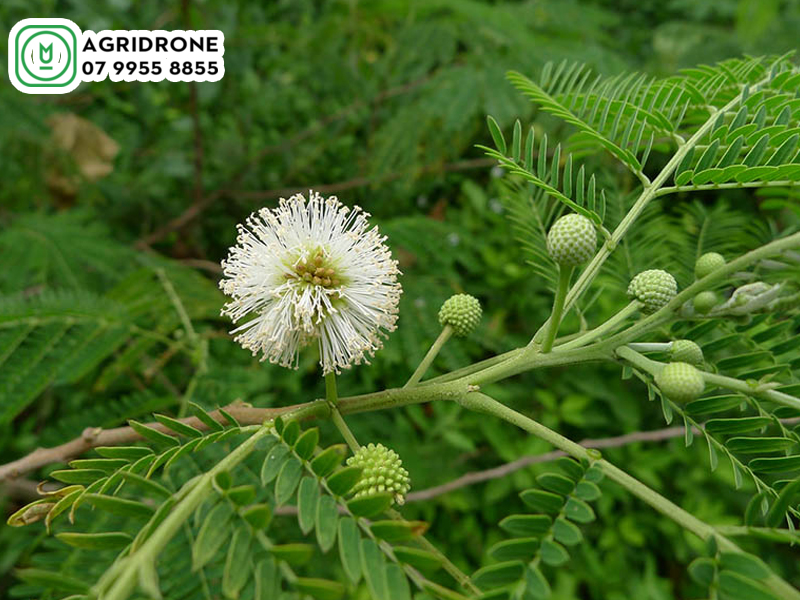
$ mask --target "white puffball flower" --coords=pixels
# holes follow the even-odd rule
[[[300,349],[318,340],[322,373],[327,374],[364,362],[382,347],[382,336],[395,329],[401,288],[397,278],[400,271],[377,227],[370,227],[367,219],[370,215],[357,207],[350,209],[333,196],[326,199],[310,190],[308,201],[301,193],[280,201],[277,208],[263,208],[239,225],[237,243],[222,264],[224,277],[219,286],[231,299],[221,311],[236,323],[246,317],[253,317],[232,331],[236,341],[255,355],[262,351],[262,360],[296,369]]]

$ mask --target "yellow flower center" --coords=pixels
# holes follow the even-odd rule
[[[333,288],[338,287],[341,283],[332,264],[321,249],[317,249],[312,255],[305,259],[302,259],[293,266],[294,272],[285,274],[287,279],[299,279],[309,284],[319,286],[325,288]]]

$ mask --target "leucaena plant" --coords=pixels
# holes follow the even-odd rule
[[[113,438],[87,431],[81,447],[96,452],[50,474],[65,486],[42,489],[43,497],[14,514],[8,523],[18,526],[76,516],[78,506],[92,506],[99,517],[81,532],[58,533],[62,542],[92,551],[112,549],[116,557],[93,585],[73,581],[76,598],[170,597],[158,582],[178,548],[192,572],[216,582],[225,598],[278,598],[281,590],[319,599],[372,596],[376,600],[422,598],[511,598],[517,600],[552,597],[552,572],[569,561],[572,546],[588,542],[580,527],[596,518],[591,505],[605,486],[618,486],[702,542],[686,569],[705,597],[725,599],[798,599],[800,592],[773,570],[768,555],[752,555],[753,540],[795,544],[800,507],[800,436],[793,426],[800,409],[797,381],[800,234],[787,227],[773,240],[737,257],[705,244],[701,236],[686,245],[697,249],[686,264],[679,255],[658,251],[658,264],[639,264],[624,243],[648,207],[691,193],[755,187],[783,189],[799,185],[800,71],[788,57],[732,60],[660,80],[639,76],[596,78],[582,65],[548,65],[537,80],[512,72],[508,79],[540,109],[570,125],[579,154],[609,153],[639,184],[631,203],[598,189],[598,180],[561,144],[551,148],[517,120],[509,142],[494,118],[487,120],[494,147],[482,147],[524,198],[531,219],[543,224],[531,232],[537,272],[550,272],[540,289],[553,291],[550,317],[530,329],[528,344],[435,377],[425,378],[445,343],[469,344],[482,315],[481,302],[467,291],[448,298],[437,313],[442,331],[404,387],[340,398],[336,374],[372,359],[398,323],[399,271],[387,241],[360,210],[310,191],[258,211],[247,220],[223,265],[222,289],[229,298],[222,312],[236,323],[232,333],[244,348],[276,365],[296,368],[302,352],[317,352],[326,398],[286,399],[283,408],[225,407],[210,413],[195,406],[193,418],[157,415],[155,424],[137,423]],[[505,513],[484,564],[471,574],[460,569],[426,537],[427,523],[406,520],[398,509],[410,496],[410,474],[398,453],[376,440],[357,440],[345,420],[349,414],[448,401],[541,439],[566,455],[556,463],[562,473],[539,476],[537,486],[520,492],[526,511]],[[687,445],[699,436],[707,443],[712,471],[727,460],[735,487],[751,482],[749,505],[740,524],[706,522],[616,464],[488,395],[488,387],[524,372],[598,364],[610,365],[641,392],[643,407],[683,424]],[[325,553],[337,547],[340,579],[322,579],[315,575],[311,544],[277,542],[270,524],[285,513],[296,514],[300,532]],[[211,445],[228,442],[231,450],[191,479],[158,483],[158,474]],[[604,278],[599,293],[620,304],[614,316],[598,323],[589,298],[603,268],[620,265],[615,279]],[[1,468],[4,476],[31,468],[42,455]],[[314,421],[331,420],[338,437],[324,440]],[[729,347],[744,336],[751,348],[743,358]],[[658,165],[648,161],[654,150],[667,155]],[[40,580],[48,574],[26,572],[20,576]],[[748,490],[737,491],[746,505]]]

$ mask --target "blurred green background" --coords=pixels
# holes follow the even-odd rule
[[[549,282],[531,265],[508,217],[515,193],[474,145],[489,142],[484,116],[491,113],[507,132],[516,117],[561,140],[564,126],[539,114],[503,78],[512,69],[535,76],[546,61],[581,60],[605,75],[632,69],[665,76],[681,68],[741,55],[794,51],[800,26],[800,0],[546,0],[511,2],[467,0],[400,1],[126,0],[4,0],[0,7],[3,32],[23,18],[54,16],[71,19],[84,29],[221,29],[225,35],[225,78],[217,83],[91,83],[66,96],[26,96],[4,81],[0,87],[0,302],[38,301],[110,318],[86,344],[102,341],[85,364],[63,364],[71,348],[49,349],[35,360],[21,352],[0,370],[0,456],[5,463],[43,445],[63,443],[89,426],[111,427],[156,410],[171,412],[191,382],[194,401],[211,408],[240,400],[259,406],[282,406],[318,397],[323,391],[313,357],[305,356],[297,372],[259,363],[228,338],[229,323],[220,317],[219,262],[235,239],[235,223],[280,197],[311,188],[366,208],[387,235],[404,273],[399,328],[373,362],[340,377],[341,395],[402,385],[438,333],[437,308],[451,293],[465,291],[481,298],[486,316],[476,336],[449,343],[434,367],[439,373],[525,343],[549,312]],[[695,543],[648,508],[607,484],[594,522],[569,566],[551,574],[556,599],[700,598],[685,571]],[[352,428],[361,441],[382,441],[402,454],[417,490],[530,454],[545,452],[549,447],[503,424],[463,413],[457,406],[434,405],[351,417]],[[664,427],[660,409],[648,402],[643,386],[620,380],[618,370],[592,367],[565,374],[557,370],[528,374],[494,387],[492,394],[576,440]],[[432,522],[431,538],[459,565],[471,571],[484,560],[487,546],[503,537],[496,523],[520,505],[516,492],[532,483],[538,467],[405,507],[404,515]],[[702,445],[686,450],[679,440],[608,451],[607,456],[699,517],[720,524],[742,515],[748,495],[733,491],[728,469],[709,474]],[[770,233],[753,224],[771,218],[752,193],[737,192],[692,203],[677,200],[658,216],[681,241],[695,236],[699,222],[724,204],[757,244]],[[62,552],[38,525],[19,530],[0,529],[0,594],[35,598],[36,591],[13,582],[12,567],[38,561],[60,564]],[[694,256],[676,268],[666,231],[650,251],[604,275],[589,318],[595,323],[621,306],[624,291],[618,282],[643,267],[669,266],[685,284]],[[618,211],[636,184],[604,155],[588,158]],[[188,353],[164,280],[176,289],[208,351],[204,360]],[[147,340],[108,325],[122,310],[135,326],[163,333],[169,343]],[[0,495],[0,506],[9,514],[28,498],[23,488]],[[768,557],[782,572],[799,577],[785,548]]]

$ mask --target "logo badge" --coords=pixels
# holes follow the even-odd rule
[[[19,21],[12,29],[9,35],[9,77],[13,85],[20,91],[30,94],[62,94],[72,91],[80,84],[81,80],[78,76],[78,41],[81,37],[81,31],[75,23],[68,19],[54,18],[50,19],[30,18]]]

